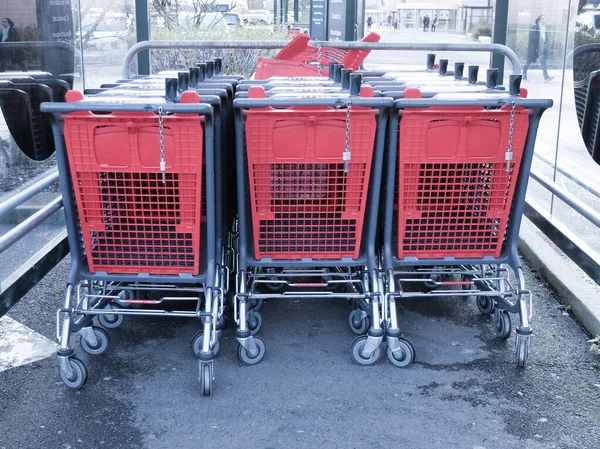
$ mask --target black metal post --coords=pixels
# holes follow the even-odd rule
[[[508,0],[499,0],[495,2],[493,37],[493,43],[506,45],[508,14]],[[497,81],[499,85],[503,84],[504,62],[504,57],[498,54],[492,53],[490,67],[499,69],[499,73]]]
[[[136,36],[137,42],[150,40],[149,27],[149,23],[148,0],[135,0],[136,31]],[[138,74],[145,75],[150,75],[150,60],[149,51],[145,50],[138,54]]]

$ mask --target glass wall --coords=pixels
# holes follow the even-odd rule
[[[85,88],[97,88],[103,83],[109,82],[120,78],[123,59],[127,51],[136,41],[135,22],[135,7],[134,0],[75,0],[74,9],[78,24],[77,43],[83,57],[85,70]]]
[[[600,12],[597,1],[557,0],[514,0],[509,3],[508,45],[519,55],[526,77],[521,86],[528,90],[531,97],[545,97],[554,99],[554,107],[546,112],[541,122],[537,140],[533,171],[545,179],[555,182],[570,195],[596,212],[600,211],[600,199],[589,190],[600,191],[600,166],[592,160],[580,131],[574,92],[575,83],[589,79],[590,72],[600,69],[600,64],[593,64],[587,67],[584,61],[572,59],[575,47],[588,43],[600,43]],[[584,242],[596,251],[600,253],[600,230],[536,182],[531,182],[527,198],[536,202],[556,220],[563,224]],[[574,70],[583,73],[574,82]]]

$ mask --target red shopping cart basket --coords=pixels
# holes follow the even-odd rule
[[[332,48],[322,48],[320,61],[318,49],[308,45],[310,38],[306,33],[297,36],[272,59],[259,58],[255,75],[255,80],[261,80],[276,76],[288,76],[292,77],[307,76],[318,76],[318,67],[314,63],[319,63],[324,67],[321,71],[323,76],[328,76],[328,66],[330,62],[338,62],[348,69],[357,70],[368,55],[370,50],[348,50]],[[381,35],[371,32],[361,40],[364,42],[379,42]]]
[[[445,107],[422,110],[404,109],[401,117],[398,156],[398,250],[400,258],[411,257],[422,259],[434,259],[448,257],[465,258],[500,257],[528,128],[529,111],[516,107],[512,148],[513,156],[508,172],[505,156],[508,147],[511,113],[511,107],[491,110],[475,107]]]
[[[89,112],[76,112],[64,116],[66,145],[89,268],[91,272],[102,271],[109,273],[198,274],[200,253],[200,200],[201,196],[203,132],[198,116],[172,115],[164,116],[164,151],[166,162],[166,173],[164,184],[160,167],[160,144],[158,115],[150,113],[115,113],[100,115]]]
[[[351,107],[349,142],[351,157],[346,173],[342,157],[346,142],[346,111],[333,108],[313,107],[294,107],[285,109],[258,108],[246,112],[246,144],[255,251],[256,258],[291,259],[340,259],[346,257],[357,258],[359,253],[368,189],[376,129],[376,110],[362,107]]]

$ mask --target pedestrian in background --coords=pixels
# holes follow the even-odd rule
[[[550,48],[550,40],[546,28],[546,19],[545,15],[540,15],[536,20],[534,25],[530,31],[529,36],[527,58],[527,62],[523,69],[523,79],[528,80],[527,72],[531,64],[535,63],[539,58],[544,78],[547,83],[554,78],[548,74],[547,67],[547,60]]]
[[[432,21],[431,31],[434,32],[436,31],[436,25],[438,20],[436,15],[435,17],[434,15],[433,23]]]
[[[367,30],[369,30],[370,32],[373,22],[373,20],[371,16],[370,15],[367,19]]]
[[[11,60],[13,64],[17,65],[21,71],[26,71],[26,67],[24,63],[24,55],[22,51],[14,49],[7,50],[0,51],[0,71],[3,72],[6,70],[6,64],[9,59]],[[18,32],[13,21],[9,18],[3,18],[1,22],[2,26],[2,43],[9,42],[17,42],[21,40]]]
[[[429,27],[430,19],[428,15],[425,15],[423,19],[423,31],[425,32],[427,31]]]

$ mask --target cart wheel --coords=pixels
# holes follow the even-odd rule
[[[249,329],[252,335],[254,335],[259,332],[262,326],[262,317],[260,313],[251,309],[247,315],[247,320],[248,325]]]
[[[204,331],[198,331],[193,337],[191,341],[191,346],[192,352],[194,356],[198,356],[201,354],[202,350],[204,335]],[[218,355],[220,348],[220,343],[218,338],[214,344],[211,352],[214,358]]]
[[[377,347],[369,357],[365,357],[363,354],[363,350],[367,341],[368,337],[366,335],[356,338],[352,344],[351,349],[354,360],[358,363],[362,365],[372,365],[377,362],[380,356],[380,347]]]
[[[494,300],[490,297],[486,296],[476,296],[476,304],[478,309],[482,314],[486,315],[490,315],[494,312],[495,308],[495,304]]]
[[[390,362],[394,365],[398,367],[407,367],[411,365],[414,361],[415,357],[415,351],[414,347],[410,341],[406,339],[402,338],[398,338],[398,342],[400,346],[402,353],[399,358],[399,354],[395,354],[389,345],[387,351],[387,355]]]
[[[352,332],[357,335],[362,335],[366,333],[370,326],[370,318],[368,315],[363,317],[361,311],[358,309],[354,309],[349,315],[349,325]]]
[[[109,336],[105,330],[101,328],[97,327],[92,327],[94,333],[97,340],[97,344],[93,346],[87,341],[83,335],[81,336],[80,343],[83,350],[87,353],[91,355],[99,355],[103,354],[108,350],[110,341]]]
[[[442,281],[443,279],[443,275],[439,273],[435,273],[437,274],[425,275],[423,276],[424,282],[425,287],[429,290],[434,290],[440,287],[438,283]],[[434,267],[437,268],[439,267]]]
[[[225,327],[226,327],[228,321],[228,317],[226,313],[221,314],[223,315],[217,316],[217,320],[216,325],[217,329],[222,329]]]
[[[237,349],[237,354],[240,361],[246,365],[254,365],[260,362],[264,356],[266,348],[263,341],[258,338],[254,338],[254,341],[258,349],[258,353],[253,356],[239,343]]]
[[[199,372],[200,387],[201,393],[205,396],[210,396],[212,392],[212,382],[213,378],[212,369],[212,362],[201,362]]]
[[[265,283],[260,285],[270,292],[274,293],[278,293],[284,291],[287,287],[287,283],[284,282],[280,283],[276,282],[274,283]],[[278,274],[282,273],[280,269],[273,268],[271,269],[265,269],[265,272],[269,274]],[[276,280],[280,280],[281,278],[275,276],[270,279]]]
[[[248,309],[253,309],[251,310],[258,311],[263,305],[263,298],[250,298],[249,302],[248,303]]]
[[[518,335],[516,342],[516,361],[518,367],[524,367],[526,366],[529,353],[530,345],[530,336],[523,337]]]
[[[512,328],[511,325],[511,321],[509,313],[505,310],[501,309],[496,309],[494,313],[494,319],[496,336],[502,339],[506,339],[510,336]]]
[[[124,315],[114,314],[102,314],[98,316],[98,320],[99,324],[106,328],[111,329],[117,328],[121,326],[124,321]],[[118,304],[112,304],[109,306],[113,309],[122,309]]]
[[[72,374],[70,378],[61,370],[59,371],[61,379],[66,386],[71,389],[79,389],[86,383],[88,375],[87,370],[84,364],[78,359],[72,356],[69,360],[70,366],[72,370]]]

